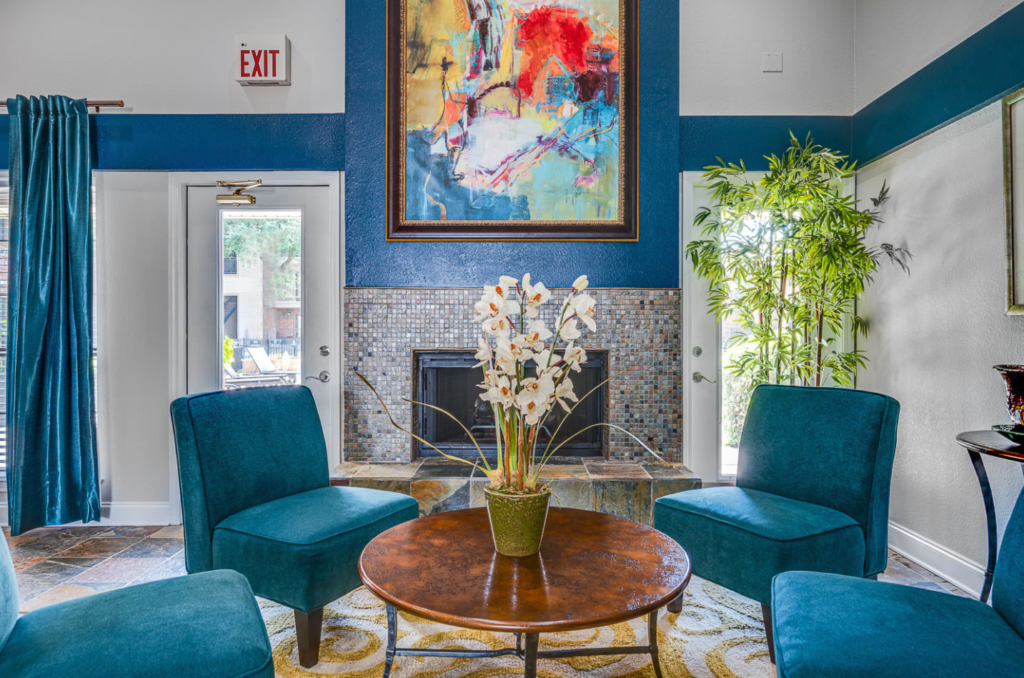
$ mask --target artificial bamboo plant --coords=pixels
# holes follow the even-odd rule
[[[888,259],[908,272],[909,251],[887,244],[871,248],[864,242],[867,231],[881,222],[879,210],[889,197],[885,184],[869,210],[859,210],[855,198],[843,192],[843,181],[855,175],[855,163],[807,138],[802,144],[791,132],[791,146],[780,156],[768,156],[769,171],[761,178],[751,179],[744,164],[721,163],[707,168],[702,178],[710,182],[714,206],[699,210],[693,224],[702,230],[702,239],[690,242],[685,249],[697,275],[709,283],[708,307],[720,319],[736,318],[744,331],[733,339],[743,348],[728,367],[736,375],[750,376],[753,383],[784,383],[821,386],[827,377],[838,386],[851,385],[867,359],[861,350],[841,351],[835,342],[848,318],[854,332],[867,330],[863,319],[857,314],[855,302],[870,284],[881,260]]]
[[[596,331],[596,299],[586,291],[589,285],[587,275],[577,278],[561,305],[556,326],[549,329],[539,316],[541,307],[550,300],[552,293],[542,282],[533,283],[528,273],[521,280],[502,275],[497,285],[484,287],[483,296],[474,304],[475,318],[483,332],[476,355],[483,375],[481,399],[491,404],[497,432],[496,462],[492,465],[469,430],[452,414],[431,404],[405,399],[409,403],[438,411],[457,422],[477,448],[481,461],[476,463],[447,454],[415,433],[404,428],[394,419],[380,395],[365,376],[355,372],[380,401],[392,425],[451,460],[475,466],[480,465],[490,481],[490,489],[510,494],[530,494],[546,490],[540,479],[543,468],[563,445],[592,428],[603,426],[625,433],[659,461],[665,461],[655,451],[629,431],[610,423],[591,424],[555,444],[565,417],[556,427],[543,451],[538,450],[538,433],[556,404],[569,413],[611,379],[606,379],[581,397],[576,394],[569,376],[587,362],[586,345],[580,342],[583,335],[580,322],[592,333]]]

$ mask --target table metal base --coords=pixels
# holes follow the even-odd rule
[[[979,453],[973,450],[968,450],[969,456],[979,481],[985,507],[988,536],[988,556],[983,585],[979,598],[983,602],[987,602],[992,585],[997,555],[998,543],[996,518],[993,498],[990,485],[984,464]]]
[[[978,479],[985,507],[988,538],[988,555],[982,590],[979,597],[982,602],[987,602],[991,591],[998,554],[998,544],[997,521],[991,487],[982,457],[976,450],[968,449],[969,456]],[[1024,465],[1021,470],[1024,472]]]
[[[397,637],[397,616],[396,609],[388,603],[386,607],[388,627],[388,635],[384,673],[382,678],[389,678],[395,656],[431,657],[484,658],[515,656],[525,662],[525,678],[537,678],[537,659],[549,659],[591,656],[607,656],[637,654],[650,654],[656,677],[663,678],[659,658],[657,634],[658,610],[648,614],[649,645],[573,650],[539,651],[539,633],[516,634],[516,649],[508,648],[500,650],[480,651],[456,650],[422,650],[396,647]]]

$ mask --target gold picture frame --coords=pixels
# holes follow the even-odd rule
[[[407,58],[409,0],[388,0],[387,96],[386,175],[387,194],[385,240],[390,242],[485,241],[525,242],[536,241],[588,241],[639,242],[639,222],[638,45],[638,0],[618,0],[619,50],[618,93],[617,97],[619,150],[617,219],[602,221],[541,220],[534,218],[494,221],[483,217],[475,220],[459,220],[443,218],[411,219],[406,216],[407,193],[407,88],[406,75],[409,70]],[[422,182],[416,182],[416,189],[408,189],[416,194],[426,192]],[[440,174],[428,173],[426,181],[439,181]],[[434,199],[428,196],[428,200],[437,205]]]
[[[1007,315],[1024,315],[1024,88],[1004,98],[1002,103],[1004,171],[1004,191],[1006,228],[1007,290]]]

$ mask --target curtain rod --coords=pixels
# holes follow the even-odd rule
[[[98,114],[101,107],[110,107],[123,108],[125,105],[123,100],[87,100],[86,103],[87,107],[95,108]],[[0,101],[0,107],[7,107],[6,100]]]

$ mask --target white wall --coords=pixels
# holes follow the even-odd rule
[[[1018,4],[1022,0],[856,0],[856,81],[855,110],[860,109]]]
[[[101,3],[76,0],[3,0],[0,7],[0,98],[21,94],[60,94],[97,99],[123,99],[131,112],[151,114],[222,113],[331,113],[344,111],[345,2],[341,0],[215,0],[105,0]],[[234,34],[286,33],[292,44],[291,87],[243,87],[233,80]]]
[[[871,236],[872,242],[888,242],[908,247],[914,256],[909,277],[893,266],[883,266],[860,307],[872,327],[869,337],[860,343],[871,361],[858,386],[895,396],[902,406],[890,512],[892,545],[972,589],[978,589],[987,552],[985,516],[979,487],[967,455],[953,440],[958,433],[1008,422],[1003,384],[992,365],[1024,362],[1024,317],[1006,317],[1006,279],[1001,114],[996,103],[869,166],[858,175],[858,198],[876,195],[884,179],[892,188],[892,198],[884,213],[885,224]],[[987,464],[994,491],[1001,530],[1022,483],[1020,465],[990,459]]]
[[[344,111],[345,2],[341,0],[297,0],[287,3],[270,0],[174,0],[104,0],[100,11],[95,3],[66,0],[5,0],[0,6],[0,98],[20,94],[62,93],[77,97],[122,98],[135,113],[315,113]],[[853,110],[854,0],[720,0],[681,0],[681,114],[688,115],[848,114]],[[292,87],[242,87],[233,80],[234,34],[286,32],[292,42]],[[781,51],[786,55],[783,74],[762,74],[762,52]]]
[[[169,456],[171,437],[168,409],[169,377],[168,371],[169,331],[168,294],[168,185],[166,173],[105,172],[95,175],[97,207],[96,269],[98,370],[97,383],[98,444],[100,451],[104,516],[118,522],[118,513],[136,523],[167,523],[169,495]]]
[[[680,115],[849,115],[853,109],[854,71],[854,0],[680,0]],[[784,69],[782,73],[762,73],[762,54],[769,51],[784,52]]]
[[[757,0],[680,0],[680,115],[848,115],[857,111],[1006,12],[1023,0],[774,0],[770,3]],[[762,54],[767,51],[781,51],[784,55],[784,73],[762,73]]]

